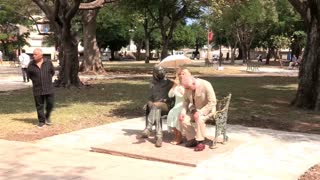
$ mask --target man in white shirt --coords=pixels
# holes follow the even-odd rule
[[[22,73],[23,77],[23,81],[25,82],[29,82],[29,77],[27,75],[27,68],[30,62],[30,56],[26,54],[24,49],[22,49],[22,53],[19,57],[19,59],[21,66]]]
[[[3,62],[3,54],[1,50],[0,51],[0,64],[4,63]]]

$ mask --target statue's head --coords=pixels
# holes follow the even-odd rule
[[[155,66],[153,70],[153,78],[158,81],[164,79],[166,74],[166,73],[163,67],[159,66]]]

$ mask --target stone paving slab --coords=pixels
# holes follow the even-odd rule
[[[218,144],[216,149],[209,149],[207,143],[206,149],[201,152],[195,152],[192,148],[188,148],[184,146],[184,144],[179,145],[175,145],[169,144],[173,137],[168,134],[169,133],[164,133],[162,147],[160,148],[155,147],[155,137],[149,137],[148,139],[144,139],[140,138],[140,134],[141,130],[129,129],[121,129],[124,133],[123,137],[118,138],[111,142],[91,147],[94,152],[106,153],[121,156],[125,156],[139,159],[143,159],[170,163],[188,166],[195,167],[201,162],[218,154],[223,154],[232,151],[239,146],[241,142],[237,140],[230,141],[226,145]]]
[[[227,153],[232,151],[240,145],[241,141],[237,140],[233,140],[224,145],[218,142],[217,148],[213,149],[209,148],[207,142],[206,149],[201,152],[195,152],[192,148],[188,148],[184,146],[186,144],[174,145],[170,144],[170,142],[173,138],[172,133],[168,133],[168,131],[164,131],[162,147],[160,148],[155,147],[155,139],[154,135],[148,138],[144,139],[140,137],[141,129],[121,129],[123,135],[117,138],[110,142],[103,144],[92,146],[91,149],[95,152],[105,153],[110,154],[148,160],[164,162],[182,165],[188,166],[195,167],[201,162],[218,154],[222,154]]]
[[[12,141],[0,140],[0,155],[1,159],[0,164],[0,180],[16,179],[23,180],[58,180],[62,179],[71,180],[86,180],[127,179],[133,180],[148,179],[175,179],[176,177],[183,176],[193,170],[193,168],[182,166],[178,166],[165,163],[147,161],[103,154],[90,152],[77,149],[62,148],[54,146],[48,147],[42,147],[41,145]]]
[[[239,138],[247,141],[230,153],[215,156],[199,164],[197,170],[188,175],[188,178],[192,177],[196,177],[199,173],[204,174],[204,179],[209,179],[215,177],[224,177],[221,179],[252,179],[295,180],[309,168],[320,161],[320,154],[319,150],[320,146],[320,135],[294,133],[290,132],[278,131],[267,129],[240,127],[242,126],[234,126],[229,130],[233,133],[230,134],[231,138]]]

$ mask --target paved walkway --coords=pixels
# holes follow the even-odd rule
[[[0,65],[0,92],[24,88],[32,87],[32,82],[24,83],[22,78],[21,71],[20,67],[10,67],[9,64]],[[224,74],[218,75],[220,74],[213,75],[217,77],[220,76],[228,76],[241,77],[252,76],[254,77],[259,76],[288,76],[293,77],[298,75],[298,69],[293,70],[289,70],[284,68],[282,69],[278,67],[264,67],[260,68],[259,72],[249,73],[246,72],[246,66],[240,65],[225,65],[226,68],[231,69],[235,69],[239,70],[244,73],[234,74]],[[126,74],[109,74],[105,75],[80,75],[80,79],[86,80],[91,79],[101,79],[124,78],[128,78],[130,75],[130,78],[135,77],[149,77],[152,75],[139,75],[135,76]],[[204,61],[196,61],[193,65],[199,66],[203,66]],[[56,71],[56,75],[58,74]]]
[[[266,129],[252,128],[230,125],[228,130],[230,141],[241,141],[242,143],[235,149],[226,153],[220,153],[200,163],[195,168],[159,162],[134,159],[130,158],[90,152],[90,148],[96,145],[108,143],[116,140],[117,135],[124,128],[128,128],[143,129],[144,123],[143,118],[137,118],[123,121],[46,138],[30,143],[0,140],[0,179],[95,179],[188,179],[224,179],[228,180],[239,179],[250,179],[295,180],[305,171],[310,167],[319,162],[320,158],[320,135],[284,132]],[[19,68],[13,76],[7,73],[5,78],[1,73],[0,82],[0,91],[8,91],[3,85],[8,85],[9,79],[18,81],[13,87],[20,88],[31,86],[31,84],[20,82]],[[176,154],[179,159],[179,151],[167,152]],[[202,153],[200,152],[193,152],[191,149],[190,153]],[[212,150],[213,155],[216,150]],[[213,132],[212,128],[208,131]]]

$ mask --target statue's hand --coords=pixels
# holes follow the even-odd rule
[[[143,110],[147,111],[145,110],[147,110],[147,106],[149,105],[145,104],[143,107]]]

